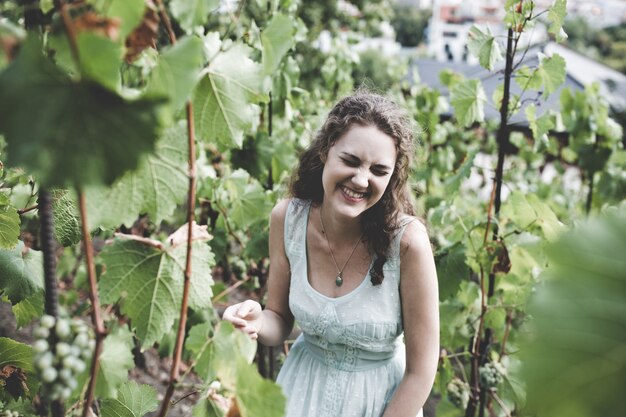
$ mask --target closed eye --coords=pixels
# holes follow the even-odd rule
[[[348,166],[353,167],[357,167],[359,166],[361,161],[359,159],[355,158],[343,158],[342,156],[341,160]]]
[[[381,168],[373,167],[372,168],[371,170],[374,175],[379,176],[385,176],[389,174],[389,171],[385,169]]]

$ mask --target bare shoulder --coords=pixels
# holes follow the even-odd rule
[[[284,223],[290,200],[291,199],[283,199],[279,201],[273,208],[271,212],[271,225],[279,225]]]
[[[406,226],[400,241],[400,253],[402,258],[408,257],[412,258],[426,256],[432,256],[432,248],[427,229],[423,221],[417,218],[413,218],[411,222]]]

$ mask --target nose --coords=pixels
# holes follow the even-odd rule
[[[352,178],[352,182],[361,189],[364,190],[368,188],[369,182],[369,174],[368,170],[358,169],[355,173]]]

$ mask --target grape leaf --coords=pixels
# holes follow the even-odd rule
[[[516,224],[522,229],[528,229],[536,224],[543,232],[545,237],[549,240],[553,240],[560,234],[563,229],[563,225],[558,219],[556,215],[549,205],[542,201],[535,194],[529,194],[525,195],[520,192],[514,191],[507,199],[502,209],[501,216],[502,221],[509,220]]]
[[[190,36],[179,40],[176,44],[169,48],[163,50],[159,57],[158,63],[155,69],[151,72],[147,88],[146,94],[155,94],[158,96],[168,96],[170,99],[170,105],[173,114],[179,111],[188,99],[191,92],[198,81],[198,76],[203,63],[203,46],[202,42],[199,38]]]
[[[18,243],[20,231],[20,218],[15,208],[10,203],[10,198],[0,191],[0,249],[13,249]]]
[[[30,249],[24,246],[23,242],[20,241],[16,247],[10,250],[6,250],[0,249],[0,286],[5,292],[12,304],[15,304],[29,297],[39,290],[43,290],[43,265],[41,252]]]
[[[543,98],[547,99],[549,95],[556,91],[559,86],[564,83],[566,75],[566,64],[564,59],[558,54],[554,54],[549,57],[539,54],[539,65],[536,69],[532,70],[527,67],[522,67],[518,72],[518,76],[516,80],[522,89],[529,88],[535,90],[541,90],[543,87]]]
[[[32,393],[37,391],[37,381],[33,367],[33,357],[32,348],[26,344],[20,343],[9,338],[0,337],[0,370],[9,365],[19,368],[25,373],[25,379],[21,382],[26,383],[28,390]],[[0,378],[1,383],[0,386],[0,404],[11,399],[16,399],[16,397],[26,391],[22,385],[17,392],[10,392],[5,387],[5,382],[4,378]]]
[[[28,297],[23,299],[12,307],[12,311],[16,319],[17,328],[24,327],[35,319],[41,317],[44,311],[44,295],[43,291],[38,291]]]
[[[567,12],[566,6],[567,0],[555,0],[554,4],[550,8],[548,12],[548,20],[550,21],[550,25],[548,29],[548,32],[554,35],[557,41],[557,42],[561,42],[568,37],[562,28],[564,23]]]
[[[243,139],[243,132],[251,126],[254,116],[250,102],[267,101],[267,96],[262,92],[264,79],[263,71],[261,65],[253,61],[249,57],[251,49],[245,45],[238,43],[216,56],[202,73],[202,77],[195,91],[193,99],[194,109],[194,117],[198,137],[208,142],[216,142],[223,148],[241,147]]]
[[[112,91],[119,91],[121,87],[121,81],[120,68],[124,53],[123,46],[107,38],[94,33],[86,32],[84,33],[79,33],[77,37],[77,43],[79,51],[82,75],[101,84]]]
[[[0,337],[0,369],[6,365],[12,365],[21,368],[26,372],[30,373],[34,372],[33,365],[33,359],[32,348],[26,344],[20,343],[9,338]]]
[[[492,70],[495,64],[503,58],[503,51],[501,45],[495,38],[487,26],[484,32],[480,27],[473,25],[470,29],[468,35],[468,42],[467,46],[471,53],[478,57],[480,65],[488,70]]]
[[[447,195],[452,195],[458,193],[462,183],[464,179],[468,178],[470,176],[472,167],[474,166],[474,160],[478,152],[479,151],[475,150],[469,153],[461,165],[454,174],[453,174],[445,178],[445,189]]]
[[[464,246],[459,244],[436,256],[437,276],[439,277],[440,299],[445,300],[455,295],[459,288],[461,282],[469,277],[469,268],[465,262],[466,255]]]
[[[161,139],[157,142],[155,153],[144,157],[140,162],[137,171],[127,173],[109,188],[101,187],[88,187],[86,192],[90,229],[100,226],[109,227],[116,227],[123,223],[130,227],[140,213],[147,213],[153,222],[158,224],[173,213],[177,205],[184,202],[188,186],[188,178],[186,169],[187,151],[186,127],[184,123],[179,123],[165,131]]]
[[[132,351],[134,346],[131,332],[124,327],[119,327],[110,333],[103,342],[103,350],[99,358],[100,371],[98,373],[96,383],[96,395],[103,398],[111,398],[115,396],[119,386],[128,380],[128,374],[129,370],[135,367]]]
[[[213,331],[211,323],[202,323],[193,327],[190,331],[185,347],[192,353],[195,359],[194,369],[206,383],[219,378],[224,387],[235,390],[237,374],[237,358],[242,358],[245,362],[250,363],[254,357],[256,350],[256,342],[240,331],[235,330],[231,323],[225,322],[220,322]]]
[[[263,55],[262,57],[264,69],[266,75],[272,75],[277,69],[282,59],[285,55],[293,46],[295,42],[294,35],[294,29],[292,19],[285,15],[279,13],[274,15],[261,34],[261,40],[263,47]]]
[[[539,145],[542,145],[547,148],[549,146],[547,133],[556,126],[555,125],[548,112],[538,118],[536,116],[536,108],[535,104],[530,104],[525,108],[525,113],[535,141],[535,151],[539,150]]]
[[[619,387],[626,383],[626,278],[626,268],[626,218],[623,211],[613,211],[586,222],[560,238],[548,248],[549,266],[542,276],[545,282],[537,289],[528,309],[529,316],[533,318],[530,324],[530,335],[523,347],[523,371],[527,381],[529,410],[532,414],[560,417],[606,416],[615,417],[622,415],[623,394]]]
[[[259,374],[255,366],[240,358],[237,362],[237,383],[236,398],[242,417],[254,417],[262,414],[265,417],[283,417],[286,409],[286,400],[281,387],[274,382],[270,380],[263,379]]]
[[[206,21],[209,13],[220,5],[218,0],[171,0],[170,5],[172,14],[187,33],[191,33],[195,27],[203,25]]]
[[[101,11],[108,17],[118,18],[120,22],[119,29],[119,37],[123,40],[139,25],[146,9],[146,0],[110,0],[106,6]]]
[[[486,101],[486,95],[480,81],[476,79],[471,79],[458,82],[452,86],[450,93],[450,102],[454,109],[457,120],[464,126],[468,126],[476,122],[482,122],[484,119],[484,104]]]
[[[152,150],[160,125],[157,115],[157,109],[162,100],[154,98],[128,101],[116,94],[92,82],[86,81],[75,82],[41,54],[40,42],[33,37],[23,45],[18,56],[4,72],[0,73],[0,129],[5,136],[8,146],[9,162],[14,165],[23,166],[46,186],[82,185],[96,183],[110,183],[127,170],[136,167],[140,154]]]
[[[170,331],[179,313],[183,286],[186,250],[185,245],[160,249],[135,241],[118,238],[102,251],[102,258],[107,270],[100,279],[99,288],[103,303],[114,303],[122,300],[121,311],[130,318],[133,327],[144,348],[148,347],[162,339],[164,334]],[[210,273],[210,268],[215,261],[208,245],[196,241],[193,245],[191,288],[188,306],[195,309],[210,308],[211,286],[213,282]]]
[[[148,412],[155,411],[158,407],[159,403],[157,397],[157,391],[153,387],[144,384],[140,385],[134,381],[129,381],[120,387],[117,397],[117,399],[105,399],[101,408],[103,417],[118,417],[122,416],[135,417],[141,417]]]
[[[65,247],[71,246],[76,244],[82,239],[80,221],[74,201],[70,192],[66,190],[56,189],[51,191],[52,199],[52,206],[54,233],[55,237],[59,243]]]

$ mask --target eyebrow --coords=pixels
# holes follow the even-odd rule
[[[355,155],[345,151],[343,151],[342,153],[341,151],[341,156],[349,158],[353,160],[361,161],[360,160],[360,158]],[[378,169],[388,170],[392,170],[392,167],[390,167],[384,164],[375,164],[371,166]]]

